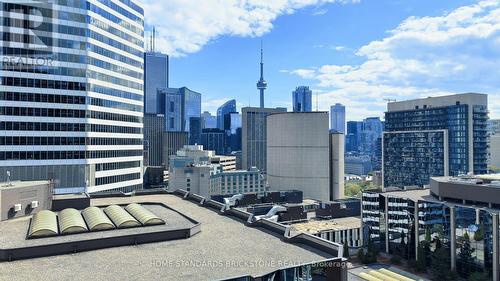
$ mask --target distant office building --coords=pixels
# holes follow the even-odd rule
[[[265,174],[266,170],[267,161],[266,157],[267,153],[266,141],[267,137],[267,126],[266,119],[269,114],[273,113],[286,112],[286,108],[266,108],[244,107],[242,110],[242,166],[245,171],[252,167],[255,167]]]
[[[490,139],[490,143],[489,148],[490,154],[489,163],[495,171],[496,171],[500,170],[500,120],[489,120],[488,128],[490,136],[489,141]]]
[[[217,154],[221,155],[225,154],[225,133],[223,130],[217,129],[203,129],[201,135],[201,139],[199,144],[203,145],[204,149],[207,150],[212,150],[216,152]]]
[[[424,186],[428,184],[431,176],[455,176],[468,173],[483,174],[487,173],[487,122],[488,118],[487,103],[487,95],[470,93],[389,103],[387,112],[385,114],[385,131],[383,137],[383,163],[384,187]]]
[[[255,168],[251,168],[250,170],[236,170],[213,174],[210,179],[210,187],[209,191],[207,195],[223,195],[230,194],[251,193],[255,193],[263,195],[265,191],[265,183],[263,175],[261,174],[259,170]]]
[[[372,170],[375,171],[381,171],[382,169],[382,154],[383,156],[382,149],[382,137],[379,137],[376,141],[375,146],[375,150],[371,158],[372,166]]]
[[[157,96],[157,89],[162,88],[169,88],[169,59],[168,55],[156,52],[145,52],[144,55],[144,113],[154,114],[161,113]]]
[[[162,160],[162,166],[169,168],[169,157],[172,155],[176,155],[177,151],[184,147],[184,146],[188,144],[188,132],[170,132],[166,131],[168,132],[163,132],[163,139]]]
[[[143,142],[144,82],[143,78],[144,50],[144,14],[142,6],[130,1],[109,0],[105,3],[98,1],[2,1],[2,57],[9,60],[3,61],[0,82],[0,176],[5,177],[7,171],[11,171],[11,179],[27,181],[54,179],[54,192],[58,194],[118,190],[126,192],[142,188]],[[43,22],[39,21],[43,13]]]
[[[344,198],[345,182],[345,174],[344,170],[345,160],[345,138],[344,134],[337,132],[330,132],[329,147],[330,145],[330,172],[330,201]]]
[[[361,153],[368,155],[373,156],[376,150],[377,143],[377,139],[381,138],[384,126],[382,122],[379,117],[370,117],[363,120],[363,128],[361,134],[361,141],[359,147]]]
[[[341,104],[337,103],[336,104],[330,107],[330,127],[332,131],[340,132],[341,133],[345,133],[346,120],[345,117],[345,106]]]
[[[201,94],[191,90],[186,87],[182,87],[180,88],[166,88],[158,89],[158,101],[160,104],[160,113],[165,114],[165,127],[166,131],[181,131],[190,132],[191,127],[196,130],[201,129]],[[198,118],[193,120],[198,123],[196,126],[190,126],[191,118]],[[195,130],[194,134],[197,134]]]
[[[148,152],[147,150],[148,159],[147,166],[162,166],[163,164],[162,154],[163,148],[163,138],[165,118],[164,115],[159,114],[155,114],[145,113],[143,121],[144,123],[144,140],[147,144]]]
[[[237,170],[236,163],[236,156],[226,155],[217,155],[210,157],[210,163],[219,166],[220,171],[224,172]]]
[[[348,121],[347,124],[347,132],[345,137],[346,147],[345,149],[347,153],[352,152],[359,152],[360,150],[361,140],[361,136],[363,128],[363,122],[359,121]]]
[[[282,190],[293,189],[302,191],[305,197],[326,201],[330,200],[330,165],[328,116],[328,112],[290,112],[286,113],[272,114],[267,117],[267,179],[271,190]]]
[[[500,134],[500,119],[491,119],[493,120],[488,120],[488,131],[492,134]]]
[[[225,115],[232,112],[236,112],[236,100],[233,99],[226,102],[221,106],[217,109],[217,128],[224,130],[225,128],[225,123],[224,125],[225,119]]]
[[[369,156],[349,156],[345,158],[345,172],[346,174],[362,176],[364,175],[368,175],[368,173],[372,171],[372,169],[371,160]]]
[[[241,151],[241,130],[242,124],[241,115],[237,112],[232,112],[225,114],[224,119],[224,130],[226,139],[225,140],[225,154],[229,154],[233,151]]]
[[[296,112],[308,112],[312,111],[312,91],[306,86],[298,86],[292,93],[293,111]]]
[[[194,144],[198,144],[201,142],[202,126],[201,121],[201,117],[190,117],[189,120],[190,120],[189,125],[189,144],[194,145]]]
[[[241,170],[242,168],[242,152],[240,151],[233,151],[232,153],[231,151],[231,156],[237,157],[236,158],[236,169]]]
[[[202,129],[209,128],[217,128],[217,117],[212,115],[211,114],[210,112],[206,111],[205,111],[201,114],[202,122]]]

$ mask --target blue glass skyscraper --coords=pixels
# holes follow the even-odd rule
[[[298,86],[292,93],[293,107],[293,111],[296,112],[308,112],[312,111],[312,91],[306,86]]]
[[[186,87],[181,88],[168,88],[158,89],[158,102],[161,104],[159,113],[165,115],[165,125],[166,131],[181,131],[190,132],[190,128],[198,131],[198,126],[201,132],[201,94],[191,90]],[[190,121],[194,118],[199,125],[190,126]]]
[[[159,109],[160,104],[157,98],[157,89],[162,88],[168,88],[169,84],[168,76],[169,74],[169,57],[164,54],[156,52],[146,52],[144,55],[144,112],[154,114],[159,113],[160,107]]]
[[[236,101],[237,100],[233,99],[226,102],[221,106],[217,109],[217,128],[224,130],[225,126],[224,125],[224,121],[225,115],[232,112],[236,112]]]
[[[330,129],[335,132],[344,133],[346,124],[345,121],[345,106],[339,103],[334,104],[336,105],[331,106],[330,111]]]

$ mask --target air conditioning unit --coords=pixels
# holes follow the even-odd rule
[[[33,208],[33,209],[38,207],[39,206],[39,202],[37,201],[32,201],[31,204],[31,208]]]
[[[22,205],[20,204],[15,204],[14,207],[14,211],[17,212],[18,212],[22,210]]]

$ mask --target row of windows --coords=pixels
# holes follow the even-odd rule
[[[48,65],[43,65],[21,64],[18,62],[23,61],[27,62],[31,61],[31,58],[16,58],[15,60],[3,61],[2,66],[2,70],[9,71],[32,73],[46,74],[51,75],[58,75],[76,77],[86,77],[86,73],[85,69],[72,68],[62,67],[56,67]],[[45,64],[46,58],[41,58]],[[38,58],[34,58],[35,63]]]
[[[36,27],[36,31],[57,32],[62,34],[66,34],[85,37],[86,29],[78,27],[73,26],[61,25],[43,24]],[[28,21],[28,20],[13,18],[6,17],[4,21],[4,26],[9,27],[15,27],[20,28],[31,29],[35,22]]]
[[[42,46],[39,44],[40,40],[44,44],[43,48],[46,48],[46,46],[51,46],[56,47],[53,41],[57,42],[57,47],[64,48],[80,50],[86,50],[86,43],[81,41],[77,41],[65,39],[58,38],[56,39],[51,37],[30,35],[26,34],[20,34],[16,33],[4,32],[2,38],[3,41],[8,42],[15,42],[27,44],[29,43],[35,45]]]
[[[10,70],[34,73],[43,73],[61,75],[69,75],[67,70],[54,71],[55,67],[50,66],[48,62],[53,65],[55,61],[64,62],[87,64],[93,65],[105,69],[139,79],[143,78],[142,73],[120,66],[94,58],[88,56],[62,53],[53,53],[48,51],[38,50],[32,50],[21,48],[2,47],[5,56],[16,56],[14,60],[3,62],[3,68],[5,71],[11,62]],[[134,60],[129,59],[123,62],[127,63],[130,62],[137,67],[141,67],[142,64]],[[20,64],[17,62],[29,62],[31,61],[35,62],[35,65]],[[81,70],[83,74],[77,74],[75,75],[85,77],[85,71]],[[41,62],[45,65],[36,65],[36,64]],[[116,59],[113,55],[112,59]],[[124,57],[119,55],[117,56]]]
[[[0,115],[23,116],[29,116],[52,117],[59,117],[80,118],[85,118],[85,110],[64,109],[42,108],[37,108],[15,107],[0,107]]]
[[[143,152],[142,150],[119,150],[115,151],[8,151],[6,152],[0,151],[0,160],[37,160],[60,159],[80,159],[103,158],[128,157],[135,156],[142,156]]]
[[[87,10],[91,11],[110,21],[123,27],[141,36],[143,36],[144,33],[142,29],[137,27],[122,19],[92,4],[87,2]],[[139,26],[143,26],[142,22]]]
[[[118,0],[121,2],[134,10],[142,15],[144,14],[144,10],[141,7],[134,3],[130,0]]]
[[[16,101],[37,102],[53,103],[74,104],[88,104],[96,106],[113,108],[134,111],[139,112],[143,112],[143,107],[139,105],[135,105],[126,103],[89,97],[79,96],[60,95],[42,94],[25,93],[11,92],[0,92],[0,100]]]
[[[130,46],[117,41],[97,32],[90,30],[89,29],[89,33],[88,37],[96,40],[113,47],[141,58],[143,57],[143,52],[134,48]]]
[[[112,113],[91,111],[86,115],[85,110],[65,109],[41,108],[12,107],[11,107],[0,107],[0,115],[23,116],[57,117],[80,118],[90,118],[108,120],[128,122],[141,123],[142,121],[142,117],[132,116]]]
[[[0,137],[0,145],[87,145],[142,145],[143,143],[142,139],[130,138],[96,138],[74,137],[41,137],[11,136],[4,137]]]
[[[138,24],[142,26],[144,24],[143,20],[139,17],[111,1],[112,0],[99,0],[100,3],[105,5],[113,10],[130,19]],[[87,4],[88,10],[92,4],[88,3]]]
[[[130,161],[126,162],[119,162],[105,163],[101,163],[95,164],[95,170],[98,171],[104,171],[111,170],[124,169],[131,168],[140,167],[141,163],[140,161]]]
[[[13,131],[64,131],[83,132],[87,131],[92,132],[119,133],[128,134],[142,134],[142,128],[132,127],[126,127],[109,125],[95,124],[67,123],[49,123],[27,122],[0,122],[0,131],[4,130]]]
[[[11,77],[2,77],[2,85],[7,86],[30,87],[55,89],[68,90],[85,91],[87,87],[86,83],[66,81],[60,81],[41,79],[34,79]]]
[[[95,18],[90,17],[89,22],[90,24],[110,33],[124,39],[125,40],[131,42],[136,45],[142,48],[143,46],[143,41],[126,33],[121,30],[115,28],[106,23]]]
[[[109,75],[93,71],[88,71],[88,76],[86,77],[96,79],[101,81],[110,82],[110,83],[135,89],[139,90],[143,90],[143,86],[142,83],[133,82],[128,80],[119,78]]]
[[[26,15],[32,14],[42,14],[46,18],[57,18],[63,20],[73,21],[83,23],[85,23],[85,16],[82,14],[74,13],[63,11],[56,11],[52,9],[44,8],[40,5],[37,5],[37,7],[34,7],[21,4],[7,3],[3,3],[3,11],[10,12],[21,12]],[[45,4],[45,7],[51,7],[51,4]],[[53,13],[57,12],[57,16]]]
[[[55,103],[72,104],[85,104],[87,99],[83,96],[56,95],[46,94],[27,93],[9,92],[0,92],[0,100],[16,101],[37,102]]]
[[[95,185],[102,185],[114,183],[119,182],[128,181],[138,179],[140,179],[140,173],[132,173],[134,174],[117,175],[99,178],[96,178],[95,181]]]
[[[142,60],[139,61],[135,59],[130,58],[126,56],[124,56],[104,48],[91,44],[90,43],[87,49],[89,49],[87,50],[115,60],[134,66],[138,68],[143,68],[143,65]]]
[[[0,122],[0,131],[4,130],[23,131],[67,131],[82,132],[86,131],[86,124],[76,123],[49,123],[27,122]],[[108,126],[106,125],[99,125],[102,126]],[[91,124],[87,124],[88,127]]]

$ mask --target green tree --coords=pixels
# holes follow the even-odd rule
[[[460,251],[458,255],[461,266],[458,268],[460,268],[460,272],[466,277],[470,275],[472,267],[473,262],[474,264],[474,259],[472,255],[474,251],[474,250],[471,246],[470,242],[470,238],[467,232],[463,235],[462,243],[460,249]]]
[[[484,239],[484,226],[481,224],[476,232],[475,232],[473,237],[475,241],[480,241]]]
[[[426,241],[421,241],[423,242],[419,243],[417,250],[417,255],[416,268],[415,268],[418,272],[422,272],[426,271],[427,265],[427,259],[425,249],[425,245]]]
[[[491,280],[491,276],[487,273],[477,272],[473,272],[475,273],[470,274],[469,278],[467,278],[467,281],[489,281]]]
[[[432,274],[435,278],[435,280],[456,280],[454,279],[448,279],[452,276],[451,269],[451,263],[450,250],[445,247],[441,247],[436,249],[432,255],[431,270]]]
[[[350,254],[349,256],[349,246],[347,242],[345,242],[343,246],[343,257],[345,258],[349,258]]]
[[[431,241],[431,234],[429,228],[426,228],[425,233],[425,241],[426,241],[430,243]]]

